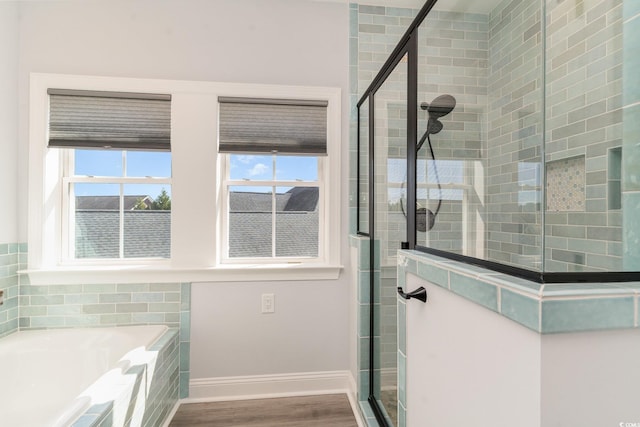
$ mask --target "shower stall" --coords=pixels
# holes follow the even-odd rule
[[[402,248],[426,252],[541,283],[640,281],[640,96],[637,52],[640,47],[640,5],[636,0],[490,0],[479,2],[456,0],[429,0],[419,12],[359,5],[359,66],[377,55],[396,33],[399,40],[366,88],[359,92],[357,123],[357,234],[370,238],[370,403],[380,425],[397,425],[397,397],[396,252]],[[403,21],[397,17],[413,20],[406,32],[391,29]]]

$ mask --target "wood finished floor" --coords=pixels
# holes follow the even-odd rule
[[[171,422],[170,427],[272,427],[358,427],[346,394],[341,394],[331,395],[295,397],[237,401],[182,404],[179,408]]]

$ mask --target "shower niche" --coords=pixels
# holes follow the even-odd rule
[[[640,45],[631,28],[638,20],[629,19],[638,9],[628,0],[545,1],[515,0],[464,2],[452,0],[427,1],[371,83],[361,92],[358,107],[357,232],[371,241],[371,401],[379,421],[396,426],[394,402],[384,394],[397,393],[392,374],[395,368],[396,252],[402,248],[414,249],[541,283],[640,281],[640,201],[637,191],[640,187],[640,154],[639,101],[636,89],[640,76],[627,65]],[[369,44],[362,44],[358,54],[365,55]]]

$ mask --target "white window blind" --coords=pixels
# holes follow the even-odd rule
[[[219,153],[270,153],[323,156],[327,156],[327,101],[219,97]]]
[[[171,111],[171,95],[53,89],[49,89],[49,147],[78,148],[109,148],[127,150],[155,150],[170,151]]]

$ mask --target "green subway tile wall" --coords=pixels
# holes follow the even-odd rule
[[[623,19],[623,0],[598,0],[586,3],[580,9],[562,1],[546,0],[546,72],[545,76],[546,116],[545,121],[547,134],[545,140],[547,170],[545,271],[618,271],[623,269],[621,253],[622,235],[620,180],[616,172],[620,164],[615,155],[622,143],[623,63],[622,47]],[[559,175],[554,175],[549,166],[564,165]],[[552,181],[559,185],[548,185]]]
[[[0,291],[3,291],[3,296],[4,302],[0,307],[0,338],[17,331],[19,322],[19,281],[17,272],[20,268],[20,263],[24,258],[20,253],[21,244],[13,243],[0,244]]]
[[[635,67],[638,25],[633,22],[638,17],[632,0],[595,0],[574,11],[567,2],[547,0],[545,13],[536,1],[504,0],[486,15],[431,11],[421,29],[419,64],[430,64],[429,73],[420,72],[420,85],[434,89],[420,95],[421,99],[450,91],[462,98],[460,108],[472,101],[462,102],[463,95],[475,95],[477,107],[468,112],[457,111],[465,130],[483,120],[475,111],[486,111],[487,127],[476,135],[465,135],[464,140],[482,142],[473,155],[460,149],[437,147],[440,159],[478,157],[486,171],[486,240],[480,257],[539,271],[543,265],[542,236],[546,233],[545,272],[622,270],[622,195],[625,179],[607,171],[619,169],[620,157],[633,164],[631,142],[624,156],[618,156],[622,142],[623,73],[625,98],[631,98],[640,86]],[[368,86],[415,15],[416,10],[375,6],[351,5],[351,93],[352,97],[351,158],[357,158],[356,101]],[[444,206],[437,225],[429,234],[429,247],[459,251],[462,210],[449,200]],[[565,199],[573,203],[548,204],[541,200],[545,160],[548,164],[547,201]],[[475,57],[455,57],[456,43],[472,43],[478,44],[467,52]],[[351,168],[351,208],[355,209],[359,199],[356,189],[356,167]],[[475,77],[475,85],[454,81],[456,74]],[[541,209],[547,207],[546,227],[542,228]],[[624,6],[624,51],[629,53],[623,62],[623,2]],[[554,166],[562,172],[553,174]],[[515,40],[513,34],[523,35]]]
[[[623,118],[622,167],[621,176],[623,221],[624,225],[623,244],[623,265],[625,270],[640,270],[640,215],[638,214],[640,207],[640,147],[640,75],[637,70],[640,65],[640,57],[638,53],[640,46],[640,3],[636,0],[623,0],[623,91]]]

